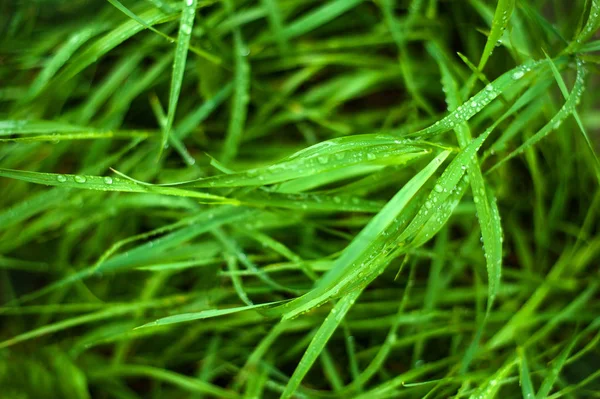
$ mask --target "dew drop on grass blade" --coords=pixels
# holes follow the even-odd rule
[[[303,379],[325,347],[328,341],[356,300],[360,295],[363,290],[357,290],[348,294],[339,300],[332,309],[319,328],[310,343],[287,384],[284,392],[282,393],[281,398],[291,398]]]
[[[331,270],[326,273],[316,284],[315,289],[277,310],[278,314],[285,313],[285,318],[291,318],[307,311],[330,298],[334,288],[341,278],[351,273],[349,269],[360,256],[365,256],[365,250],[375,241],[382,241],[386,239],[380,235],[394,220],[399,215],[410,200],[433,174],[448,156],[450,152],[444,151],[435,158],[406,184],[396,194],[352,241],[335,262]]]
[[[492,23],[491,30],[478,66],[479,71],[483,70],[489,58],[508,25],[511,16],[515,6],[515,0],[499,0],[496,9]]]

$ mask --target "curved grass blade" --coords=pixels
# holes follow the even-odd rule
[[[485,47],[478,66],[479,71],[483,70],[488,60],[508,25],[509,20],[515,7],[515,0],[499,0],[495,11],[490,33],[487,40]]]
[[[588,19],[585,25],[574,40],[570,42],[569,46],[565,49],[564,53],[571,53],[578,50],[586,41],[593,37],[596,32],[600,29],[600,0],[591,0],[590,10]]]
[[[234,82],[234,95],[231,113],[226,137],[223,145],[222,156],[222,162],[226,164],[230,163],[236,156],[241,142],[246,120],[249,102],[250,76],[250,65],[247,59],[248,51],[244,42],[240,31],[236,29],[233,34],[234,40],[235,73]]]
[[[533,386],[525,352],[523,348],[518,348],[517,351],[519,358],[520,380],[521,389],[522,389],[523,398],[528,399],[535,399],[535,392]]]
[[[242,203],[255,206],[264,207],[270,206],[307,211],[334,211],[357,212],[377,212],[382,209],[383,204],[378,201],[365,200],[359,197],[343,195],[334,195],[303,193],[283,193],[262,191],[261,190],[236,198]]]
[[[286,39],[291,39],[297,37],[314,30],[337,17],[343,14],[363,2],[363,0],[334,0],[323,5],[304,15],[292,22],[283,29],[283,37]]]
[[[559,111],[552,117],[550,121],[539,130],[524,143],[515,150],[494,165],[487,173],[489,173],[496,169],[503,164],[517,155],[523,153],[524,150],[531,147],[544,138],[554,130],[559,128],[561,124],[569,115],[573,113],[578,102],[579,102],[584,90],[584,80],[586,73],[583,63],[580,59],[576,59],[576,64],[577,74],[574,86],[566,101]]]
[[[63,141],[88,140],[109,139],[134,139],[136,138],[143,139],[151,137],[155,134],[144,131],[90,131],[88,132],[81,132],[66,134],[59,134],[55,133],[48,135],[38,135],[22,137],[8,138],[0,138],[0,142],[32,143],[37,142],[48,142],[57,143]]]
[[[488,275],[488,313],[490,311],[500,286],[502,263],[502,229],[498,210],[495,198],[486,186],[476,154],[466,167],[470,182],[483,241]],[[428,49],[437,61],[440,68],[444,90],[447,94],[446,99],[450,111],[458,108],[461,103],[461,97],[457,82],[453,78],[441,52],[436,46],[430,45]],[[467,125],[464,123],[456,126],[455,131],[459,144],[463,149],[471,140],[471,134]],[[495,122],[491,129],[520,107],[522,103],[515,103],[504,115]],[[499,2],[495,18],[499,15],[500,2]]]
[[[161,141],[159,151],[159,159],[164,148],[168,142],[171,129],[173,124],[181,90],[187,57],[196,12],[197,0],[183,0],[184,6],[181,14],[177,45],[175,51],[172,76],[169,97],[169,101],[166,124],[163,128]]]
[[[24,295],[9,305],[14,305],[30,301],[86,278],[104,273],[116,273],[136,267],[156,263],[156,259],[165,254],[169,250],[181,244],[224,224],[236,222],[256,215],[256,211],[241,207],[224,206],[211,210],[205,211],[176,223],[174,225],[181,228],[166,235],[139,245],[134,248],[106,260],[99,266],[95,265],[76,272],[31,293]],[[167,225],[160,230],[167,231]]]
[[[237,200],[219,196],[198,192],[170,187],[162,187],[150,185],[144,185],[136,183],[130,180],[107,176],[75,175],[33,172],[18,170],[0,169],[0,176],[34,183],[67,188],[73,188],[106,191],[129,192],[147,192],[166,195],[195,198],[223,203],[240,204]]]
[[[222,175],[186,182],[168,184],[186,187],[233,187],[254,186],[272,184],[303,177],[307,177],[333,170],[344,168],[356,165],[386,165],[403,163],[426,154],[431,150],[425,149],[416,142],[407,143],[392,136],[381,139],[377,137],[371,142],[364,136],[355,136],[345,143],[333,140],[319,144],[308,149],[267,167],[259,168],[237,173]]]
[[[206,119],[213,111],[227,99],[233,90],[234,84],[230,83],[225,86],[211,98],[205,102],[193,112],[190,113],[185,117],[181,121],[173,130],[172,135],[177,137],[181,140],[185,139],[190,133],[190,132]]]
[[[561,371],[580,336],[579,333],[577,336],[573,337],[557,357],[553,361],[549,371],[547,375],[544,379],[535,397],[537,399],[543,399],[547,398],[555,383],[558,378]]]
[[[66,319],[31,330],[4,341],[0,342],[0,350],[22,342],[40,337],[80,325],[99,321],[112,318],[126,314],[136,312],[143,308],[162,307],[166,307],[171,306],[177,303],[178,299],[169,298],[165,300],[159,300],[143,303],[134,303],[112,306],[107,309],[92,313]]]
[[[166,325],[191,321],[195,320],[199,320],[242,312],[250,310],[260,309],[272,306],[279,302],[272,302],[270,303],[256,304],[239,307],[236,307],[224,309],[212,309],[199,312],[181,314],[165,317],[143,325],[136,328],[136,329]]]
[[[545,59],[540,61],[529,61],[503,74],[478,93],[473,96],[466,102],[441,120],[430,126],[420,131],[407,135],[422,138],[435,136],[453,129],[458,125],[467,121],[479,112],[501,94],[510,88],[526,75],[528,79],[533,78],[535,74],[530,72],[539,73],[548,66]]]
[[[327,343],[341,322],[356,300],[361,294],[362,290],[357,290],[342,297],[332,309],[319,328],[314,336],[287,384],[280,398],[291,398],[294,393],[300,385],[301,382],[325,347]]]
[[[575,107],[572,113],[575,120],[593,158],[595,162],[595,168],[597,180],[600,182],[600,161],[595,151],[594,146],[591,141],[582,122],[578,112]],[[566,101],[568,98],[568,90],[562,77],[558,69],[552,60],[551,61],[546,53],[546,58],[549,60],[552,71],[561,91]]]
[[[146,28],[134,20],[128,20],[98,39],[75,58],[55,78],[56,81],[64,81],[72,78],[87,67],[95,62],[101,57],[125,41]],[[174,16],[165,14],[158,9],[153,9],[143,13],[139,17],[145,21],[147,25],[151,26],[171,20]]]
[[[29,88],[27,95],[25,99],[30,100],[36,97],[47,85],[63,65],[65,65],[81,46],[106,27],[99,24],[92,24],[72,34],[54,55],[50,62],[47,63],[37,76]]]
[[[513,367],[517,364],[517,360],[515,356],[511,356],[511,358],[507,360],[503,366],[499,369],[489,378],[471,395],[470,395],[469,399],[491,399],[495,398],[502,385],[501,386],[501,382],[509,376],[511,372]]]
[[[272,309],[279,314],[284,313],[284,318],[292,318],[324,302],[337,293],[334,288],[342,278],[342,283],[346,281],[343,277],[348,276],[362,266],[356,264],[359,259],[364,258],[369,247],[375,242],[383,242],[387,240],[382,234],[401,213],[408,203],[448,156],[450,152],[444,151],[433,160],[407,183],[383,208],[352,241],[335,262],[333,266],[316,284],[315,288],[308,293],[279,308]]]
[[[84,126],[79,126],[57,121],[39,120],[0,120],[0,136],[39,134],[51,135],[60,132],[78,132],[88,130],[90,129]]]

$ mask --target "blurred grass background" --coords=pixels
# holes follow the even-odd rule
[[[599,206],[600,88],[600,2],[596,0],[405,0],[194,0],[8,1],[0,6],[0,398],[404,398],[600,398]]]

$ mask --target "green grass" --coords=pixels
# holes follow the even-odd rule
[[[0,5],[0,393],[1,398],[446,398],[600,398],[600,162],[597,156],[600,145],[600,0],[404,0],[142,0],[72,1],[8,1]]]

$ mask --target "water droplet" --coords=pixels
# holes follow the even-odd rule
[[[341,198],[337,196],[334,196],[333,198],[334,202],[338,204],[341,203]]]
[[[426,208],[430,209],[432,206],[431,202],[427,201],[425,204]]]
[[[323,164],[327,164],[328,160],[328,156],[320,156],[317,158],[319,163]]]
[[[367,154],[367,159],[370,160],[375,160],[376,158],[376,156],[374,154],[370,153]]]
[[[524,76],[524,72],[519,70],[520,71],[516,71],[512,74],[512,78],[515,80],[518,80]]]
[[[113,183],[113,179],[110,177],[108,176],[103,178],[104,183],[109,184],[107,185],[111,185]]]
[[[439,193],[443,192],[443,187],[441,185],[437,184],[436,184],[434,188],[436,192],[440,192]]]
[[[192,30],[192,29],[189,25],[185,24],[182,24],[180,30],[181,28],[182,32],[188,35],[191,34]]]
[[[474,196],[474,203],[477,203],[475,204],[479,203],[479,197],[478,196]]]
[[[74,178],[74,180],[78,183],[84,183],[88,180],[83,176],[76,175]]]
[[[67,181],[67,178],[63,175],[58,175],[57,177],[57,181],[63,183]]]
[[[337,160],[341,160],[344,159],[345,155],[345,153],[343,152],[338,152],[340,153],[335,153],[335,155],[334,155]]]
[[[186,0],[187,7],[188,6],[192,6],[193,4],[193,0]]]

